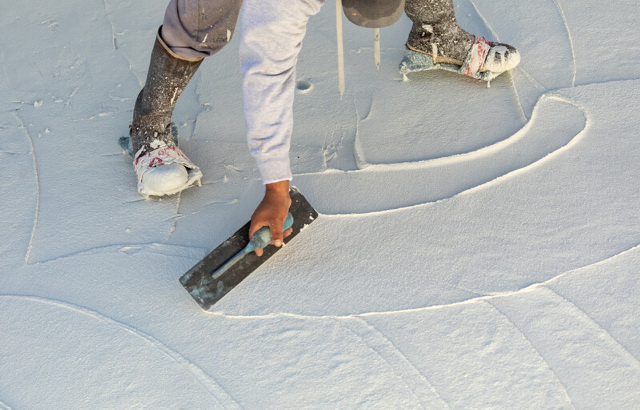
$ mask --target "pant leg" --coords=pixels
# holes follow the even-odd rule
[[[161,34],[162,38],[172,51],[185,58],[198,58],[211,56],[220,51],[231,39],[243,0],[171,0],[166,10]]]
[[[325,0],[246,0],[242,12],[240,50],[240,60],[243,79],[243,102],[247,131],[247,138],[250,152],[256,161],[264,183],[268,183],[291,179],[289,152],[293,123],[293,103],[295,88],[295,68],[309,17],[319,12]]]

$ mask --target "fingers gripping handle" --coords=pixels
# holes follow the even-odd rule
[[[271,243],[272,239],[271,232],[269,227],[263,227],[254,234],[251,239],[249,243],[245,248],[243,252],[247,253],[255,251],[256,249],[260,249],[264,248]],[[289,212],[283,224],[283,231],[285,231],[293,226],[293,216]]]
[[[264,227],[255,233],[246,247],[235,255],[224,264],[211,274],[213,279],[218,279],[234,265],[241,260],[245,255],[258,249],[264,248],[271,243],[272,239],[271,233],[269,227]],[[293,217],[289,212],[283,224],[283,231],[284,231],[292,227],[293,223]]]

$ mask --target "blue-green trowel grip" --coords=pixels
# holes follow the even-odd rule
[[[235,255],[213,273],[212,274],[212,279],[217,279],[231,267],[243,258],[246,254],[254,251],[260,248],[264,248],[271,243],[272,239],[271,233],[269,227],[263,227],[253,235],[248,245],[242,250]],[[293,216],[289,212],[283,224],[283,231],[284,231],[292,227],[293,223]]]
[[[271,243],[272,239],[271,232],[269,227],[263,227],[253,235],[248,245],[244,248],[243,252],[248,253],[254,251],[258,249],[264,248]],[[283,232],[292,227],[293,223],[293,217],[290,212],[288,213],[283,225]]]

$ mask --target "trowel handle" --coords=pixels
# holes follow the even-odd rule
[[[264,248],[271,243],[272,239],[271,232],[269,227],[263,227],[253,235],[249,243],[243,252],[248,253],[260,248]],[[283,232],[292,227],[293,223],[293,217],[290,212],[288,213],[283,225]]]

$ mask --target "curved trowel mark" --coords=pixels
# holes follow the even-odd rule
[[[60,374],[71,372],[79,372],[70,378],[62,378],[61,387],[69,387],[68,383],[82,380],[82,370],[90,371],[92,379],[99,379],[104,369],[97,370],[88,365],[73,369],[66,368],[60,364],[57,355],[69,354],[91,350],[95,356],[87,355],[78,358],[87,363],[106,363],[105,358],[116,358],[121,362],[109,364],[114,368],[122,365],[127,379],[135,380],[136,388],[151,394],[150,389],[162,389],[169,381],[193,384],[192,394],[197,392],[199,401],[208,401],[213,407],[240,408],[239,404],[231,397],[217,381],[198,366],[173,349],[147,333],[87,308],[63,301],[34,296],[0,294],[0,306],[3,312],[9,312],[13,309],[23,315],[37,317],[46,322],[46,329],[67,329],[71,319],[73,331],[84,336],[72,348],[68,345],[69,337],[64,331],[48,339],[40,337],[36,342],[48,347],[25,352],[22,345],[18,348],[7,347],[8,343],[2,343],[8,355],[23,355],[26,360],[23,367],[36,363],[42,372],[53,369]],[[17,314],[5,315],[11,323],[12,332],[0,334],[0,342],[4,337],[13,337],[20,332],[24,333],[22,337],[45,331],[28,321],[16,321]],[[141,358],[130,356],[136,352],[144,352],[145,366],[138,368],[136,363],[140,363]],[[115,382],[110,373],[104,373],[104,381]],[[185,372],[193,378],[193,383],[184,381]],[[146,376],[155,372],[156,379],[149,380]],[[94,391],[95,399],[101,396]],[[172,369],[174,374],[168,374],[168,369]],[[38,388],[36,382],[32,387]],[[88,388],[96,387],[87,384]],[[150,351],[144,347],[152,347]]]
[[[425,161],[397,164],[372,165],[362,170],[344,172],[340,171],[328,171],[317,174],[296,175],[295,182],[319,212],[326,214],[361,214],[408,207],[446,199],[529,167],[566,147],[585,129],[587,121],[584,111],[569,101],[557,95],[543,95],[535,106],[531,119],[524,127],[507,139],[473,152]]]

